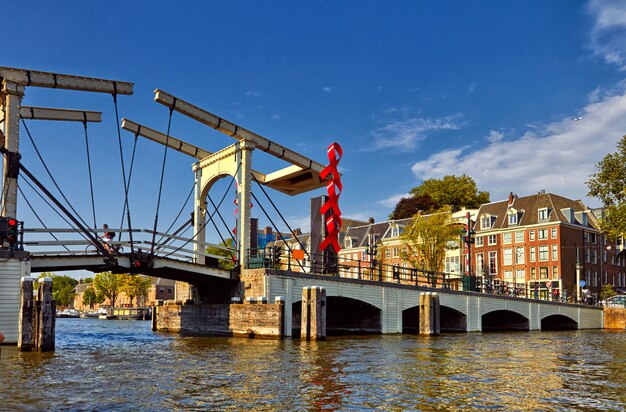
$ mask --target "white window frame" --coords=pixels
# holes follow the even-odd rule
[[[515,234],[515,243],[524,243],[524,231],[516,231]]]
[[[537,239],[539,240],[543,240],[548,239],[548,232],[547,228],[542,228],[544,229],[538,229],[537,232]]]
[[[552,227],[551,230],[551,239],[557,239],[557,229],[556,227]]]
[[[508,266],[513,265],[513,249],[511,248],[507,248],[503,249],[503,265],[507,265]]]
[[[558,261],[558,245],[554,244],[553,244],[551,246],[551,252],[552,260],[554,261]]]
[[[524,264],[525,262],[525,251],[524,247],[516,247],[515,250],[515,264]]]
[[[529,239],[530,241],[534,241],[535,239],[535,230],[529,230]]]
[[[544,262],[549,261],[549,249],[547,245],[541,245],[543,246],[538,246],[538,261],[540,262]],[[543,256],[544,258],[541,257]]]
[[[536,262],[536,248],[533,246],[529,248],[530,250],[530,262]]]
[[[502,234],[503,244],[507,244],[507,245],[512,243],[512,234],[511,232],[507,232]]]
[[[497,235],[493,234],[492,235],[488,235],[488,245],[496,245],[497,243]]]
[[[476,236],[475,239],[475,245],[476,247],[480,247],[484,246],[484,237],[482,236]]]
[[[548,220],[549,215],[548,210],[548,208],[542,208],[538,209],[538,220],[541,221],[539,222]]]
[[[497,268],[497,251],[490,251],[488,252],[489,264],[489,274],[491,275],[495,275],[498,273]],[[492,262],[493,260],[493,264],[492,266]]]

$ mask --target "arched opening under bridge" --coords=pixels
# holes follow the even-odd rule
[[[525,331],[530,330],[529,324],[529,320],[524,316],[515,312],[507,310],[499,310],[491,312],[482,315],[482,332],[499,331]]]
[[[541,319],[541,330],[578,330],[578,323],[574,320],[569,317],[559,314],[554,314]]]

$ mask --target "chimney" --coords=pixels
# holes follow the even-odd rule
[[[510,207],[513,203],[515,199],[514,194],[513,196],[513,192],[510,192],[508,200],[508,206]]]
[[[370,217],[368,221],[369,224],[373,224],[375,223],[375,219],[372,217]]]
[[[270,226],[266,226],[264,230],[264,234],[266,235],[270,234],[271,236],[272,232],[272,228]]]

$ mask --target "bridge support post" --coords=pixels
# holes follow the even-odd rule
[[[237,179],[238,187],[238,206],[239,210],[237,235],[239,254],[239,265],[243,268],[247,268],[247,258],[246,254],[249,250],[250,246],[250,231],[251,227],[250,214],[252,175],[251,162],[252,152],[255,148],[254,142],[244,139],[238,144],[240,149],[237,154],[238,159],[240,163]]]
[[[440,302],[438,293],[426,292],[420,294],[419,330],[420,335],[440,335]]]
[[[302,300],[301,333],[301,340],[325,340],[326,336],[326,291],[324,287],[315,286],[303,287]]]
[[[33,284],[33,277],[21,277],[21,283],[20,294],[21,292],[19,319],[18,326],[18,350],[22,352],[29,352],[32,350],[33,342],[33,311],[34,307]]]
[[[42,352],[55,350],[55,323],[56,317],[54,301],[52,299],[52,289],[53,283],[52,278],[40,278],[38,292],[38,307],[35,325],[36,325],[35,344],[37,350]]]

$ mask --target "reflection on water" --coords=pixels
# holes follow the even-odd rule
[[[53,353],[18,353],[15,347],[3,347],[0,359],[0,410],[360,410],[453,410],[468,409],[527,410],[626,410],[626,333],[597,331],[458,334],[429,337],[410,335],[333,338],[324,342],[312,342],[215,338],[187,338],[150,332],[149,322],[106,321],[94,319],[59,319],[57,325],[57,350]]]

